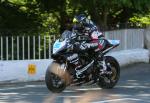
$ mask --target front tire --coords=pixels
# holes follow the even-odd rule
[[[58,73],[56,73],[58,69],[59,72],[59,70],[60,64],[53,62],[47,69],[46,73],[45,78],[46,85],[49,90],[55,93],[59,93],[63,91],[66,87],[66,86],[65,79],[64,81]],[[54,82],[58,82],[58,86],[57,84],[54,84]]]
[[[99,79],[98,83],[97,83],[99,87],[103,88],[104,89],[110,89],[114,87],[117,83],[120,77],[120,68],[119,64],[115,58],[110,56],[105,56],[106,59],[105,60],[106,64],[109,63],[111,67],[111,71],[112,73],[110,77],[108,79],[107,76],[100,76]]]

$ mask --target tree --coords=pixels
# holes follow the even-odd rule
[[[122,24],[131,22],[130,19],[136,15],[142,14],[141,15],[140,17],[147,15],[150,11],[150,0],[87,0],[35,0],[0,0],[0,23],[1,21],[0,27],[1,31],[3,29],[16,30],[13,32],[22,31],[20,30],[30,31],[30,34],[34,34],[34,31],[37,35],[39,33],[46,34],[50,33],[54,33],[56,34],[61,33],[66,29],[70,29],[73,17],[77,14],[81,13],[85,13],[91,16],[91,18],[101,29],[102,30],[109,30],[116,27],[116,25],[120,25]]]
[[[78,3],[78,5],[81,5],[82,10],[87,10],[89,14],[90,14],[92,18],[100,27],[101,28],[105,30],[110,29],[110,27],[115,26],[119,23],[127,23],[131,17],[132,17],[134,13],[147,13],[150,9],[150,1],[148,0],[88,0],[90,1],[84,0],[74,0],[74,3]]]
[[[42,19],[40,19],[40,15],[37,12],[33,11],[34,9],[32,4],[32,9],[31,9],[29,4],[26,3],[16,2],[11,1],[11,2],[8,0],[6,0],[0,3],[0,22],[1,20],[0,28],[2,32],[3,30],[3,34],[8,35],[12,35],[12,32],[14,33],[18,32],[18,31],[20,32],[16,34],[18,34],[22,32],[32,32],[30,31],[37,33],[38,30],[39,32],[39,28],[42,24]],[[9,33],[7,32],[11,32],[11,33]]]
[[[60,30],[58,31],[62,32],[65,28],[65,25],[68,19],[69,19],[68,15],[66,11],[68,10],[66,10],[67,8],[67,1],[65,0],[54,0],[56,1],[52,0],[37,0],[37,1],[40,6],[40,8],[42,12],[45,11],[48,13],[52,13],[55,18],[57,18],[58,21],[60,25]]]

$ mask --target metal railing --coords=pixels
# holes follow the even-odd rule
[[[55,38],[51,36],[7,36],[3,37],[5,36],[0,36],[0,60],[22,60],[29,59],[27,60],[32,59],[46,59],[50,58],[51,54],[51,44],[52,40],[56,39]]]
[[[109,39],[113,39],[120,40],[120,44],[118,48],[117,46],[116,50],[115,48],[114,51],[119,50],[134,49],[139,48],[143,48],[144,46],[144,39],[145,29],[124,29],[120,30],[108,31],[104,33],[106,38]]]
[[[21,60],[38,59],[47,59],[51,58],[51,44],[54,39],[55,41],[55,36],[4,36],[0,36],[0,60]],[[108,31],[104,33],[104,34],[107,39],[117,39],[121,41],[121,42],[120,46],[115,49],[114,50],[114,51],[121,50],[132,49],[139,48],[143,48],[144,44],[144,29],[122,29],[124,30],[120,30]]]

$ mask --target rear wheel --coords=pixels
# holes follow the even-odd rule
[[[60,69],[60,64],[55,62],[53,62],[47,69],[46,73],[45,78],[46,85],[49,90],[56,93],[62,92],[66,87],[66,83],[65,78],[63,78],[64,73],[65,74],[63,69]]]
[[[103,76],[101,76],[99,77],[98,86],[104,89],[110,89],[114,87],[118,81],[120,77],[120,67],[116,59],[110,56],[106,56],[105,58],[107,59],[105,59],[106,65],[109,65],[111,72],[111,74]]]

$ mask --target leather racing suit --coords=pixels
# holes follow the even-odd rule
[[[80,33],[78,34],[86,35],[90,37],[91,38],[91,42],[87,42],[75,43],[74,48],[75,46],[75,50],[81,51],[85,51],[86,50],[95,48],[95,50],[96,52],[101,50],[105,48],[105,47],[108,42],[105,38],[104,40],[104,37],[101,32],[99,32],[97,27],[92,21],[82,14],[81,14],[77,16],[76,15],[73,21],[77,22],[76,23],[73,28],[76,31]]]

